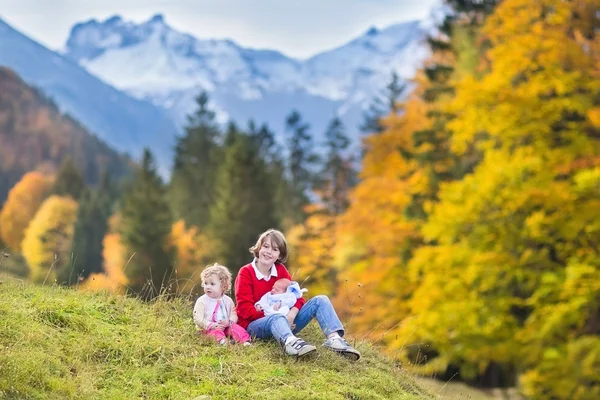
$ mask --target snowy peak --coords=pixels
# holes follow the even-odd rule
[[[140,97],[163,97],[173,90],[182,90],[193,87],[199,87],[212,92],[218,87],[246,99],[257,99],[262,97],[265,91],[290,92],[304,90],[311,94],[337,101],[349,98],[366,85],[385,86],[377,83],[387,80],[393,71],[406,78],[411,77],[423,58],[422,51],[415,52],[416,47],[420,47],[423,34],[418,21],[400,23],[381,30],[372,27],[363,35],[338,48],[318,54],[304,61],[300,61],[271,50],[255,50],[242,47],[230,40],[201,39],[176,31],[167,24],[163,15],[159,14],[140,24],[125,21],[117,15],[102,22],[93,20],[77,25],[73,28],[66,47],[65,54],[117,87],[127,90]]]
[[[168,25],[162,15],[158,14],[141,24],[124,21],[118,15],[101,22],[93,20],[74,26],[67,43],[65,54],[110,83],[129,92],[138,97],[149,98],[161,104],[175,91],[201,87],[212,92],[218,87],[239,94],[243,99],[260,98],[263,90],[273,83],[273,76],[284,78],[296,65],[279,52],[244,49],[232,41],[211,39],[201,40],[175,30]]]
[[[393,25],[382,30],[372,27],[363,35],[336,49],[321,53],[307,60],[304,67],[306,80],[308,89],[311,93],[337,100],[352,99],[359,102],[371,98],[375,91],[380,90],[390,78],[392,72],[396,72],[401,78],[407,79],[411,78],[427,54],[427,48],[423,44],[424,34],[420,27],[420,21],[412,21]]]
[[[72,29],[65,48],[65,54],[71,58],[79,62],[96,58],[109,49],[116,49],[135,45],[148,39],[153,33],[171,29],[166,24],[163,14],[156,14],[147,21],[139,25],[125,21],[118,15],[113,16],[101,22],[95,19],[76,24]]]
[[[386,86],[393,72],[406,79],[411,78],[429,52],[424,44],[425,32],[418,21],[400,23],[381,29],[372,26],[362,35],[337,48],[320,53],[306,60],[294,59],[274,50],[246,48],[230,40],[218,39],[200,39],[173,29],[160,13],[141,23],[135,23],[115,16],[103,21],[91,20],[74,26],[66,45],[65,54],[95,75],[116,87],[138,98],[146,99],[168,110],[175,120],[181,123],[193,105],[192,100],[200,90],[207,90],[216,104],[216,108],[232,117],[245,118],[250,110],[259,107],[257,114],[274,114],[272,102],[284,98],[289,105],[277,104],[279,108],[326,108],[331,115],[330,105],[335,105],[334,113],[340,116],[351,111],[357,114]]]

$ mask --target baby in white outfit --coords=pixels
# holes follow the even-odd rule
[[[307,288],[301,289],[297,282],[293,282],[285,278],[283,278],[276,281],[271,291],[262,296],[260,300],[255,304],[255,308],[259,311],[264,311],[265,316],[276,314],[286,315],[294,305],[298,298],[302,297],[303,293],[307,291]]]

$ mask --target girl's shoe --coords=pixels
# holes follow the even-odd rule
[[[348,342],[341,337],[335,337],[326,340],[322,346],[338,353],[339,354],[344,356],[353,361],[359,360],[361,356],[360,352],[348,344]]]
[[[249,341],[247,341],[243,343],[243,346],[250,346],[251,344],[251,342]]]

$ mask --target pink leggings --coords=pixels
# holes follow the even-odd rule
[[[251,339],[249,334],[244,328],[237,324],[231,323],[229,327],[226,328],[222,331],[217,329],[207,330],[206,334],[213,337],[218,341],[219,341],[227,336],[231,336],[236,342],[241,343],[247,342]]]

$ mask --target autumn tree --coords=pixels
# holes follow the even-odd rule
[[[169,189],[169,194],[173,208],[175,218],[183,218],[187,223],[202,229],[209,223],[209,210],[214,201],[214,188],[218,167],[222,160],[220,147],[218,141],[221,134],[215,122],[215,112],[209,108],[209,99],[207,93],[203,92],[196,99],[197,108],[192,115],[188,116],[188,122],[183,136],[177,139],[172,177]]]
[[[52,195],[43,202],[35,216],[30,223],[26,231],[22,244],[22,252],[29,266],[31,280],[37,283],[54,282],[57,277],[68,277],[72,260],[70,256],[74,226],[78,206],[77,202],[70,197],[64,197]]]
[[[6,245],[12,250],[17,252],[20,250],[25,231],[31,221],[49,192],[53,182],[52,178],[42,174],[43,173],[33,171],[26,174],[20,180],[10,191],[7,199],[0,213],[0,236]]]
[[[194,226],[186,227],[184,220],[178,220],[172,226],[170,237],[171,245],[175,250],[175,259],[174,276],[176,280],[174,286],[174,290],[181,295],[198,295],[202,290],[200,286],[201,282],[200,274],[204,266],[208,265],[210,262],[211,253],[214,249],[213,239],[200,232],[198,228]]]
[[[419,97],[419,93],[413,93],[403,106],[404,113],[400,115],[391,115],[381,121],[387,128],[378,135],[372,135],[364,139],[365,152],[362,169],[359,174],[359,182],[350,194],[350,206],[336,221],[334,229],[327,234],[336,236],[332,265],[337,271],[337,289],[334,302],[341,315],[352,327],[353,331],[365,335],[371,339],[385,342],[394,338],[383,334],[409,314],[405,302],[413,287],[407,282],[405,265],[414,249],[420,242],[421,236],[418,228],[422,222],[406,216],[413,198],[428,190],[428,178],[417,161],[411,156],[415,150],[412,138],[413,132],[429,124],[426,114],[427,104]],[[376,305],[386,304],[385,308]]]
[[[485,58],[491,67],[481,76],[467,74],[458,85],[455,98],[448,109],[457,116],[447,126],[453,132],[450,144],[453,152],[461,157],[475,146],[484,157],[472,173],[459,181],[443,185],[439,194],[440,202],[434,206],[422,231],[430,245],[419,249],[409,264],[412,280],[418,286],[410,302],[411,310],[420,314],[414,340],[429,344],[430,352],[424,371],[443,371],[451,365],[458,366],[464,379],[485,378],[491,385],[510,385],[519,381],[525,394],[530,398],[591,399],[600,395],[596,373],[600,360],[598,280],[600,259],[596,244],[600,241],[597,219],[599,178],[598,157],[600,150],[598,125],[590,117],[598,107],[598,54],[592,51],[597,34],[592,27],[595,14],[592,0],[575,2],[507,0],[500,4],[485,26],[484,33],[491,44]],[[415,328],[407,323],[397,334],[406,335]]]
[[[296,225],[286,232],[290,253],[288,265],[295,280],[299,281],[313,294],[325,294],[334,297],[338,290],[337,270],[333,258],[333,251],[336,241],[336,217],[321,204],[312,204],[306,207],[308,218],[301,224]]]
[[[166,197],[166,188],[157,172],[153,154],[146,149],[129,189],[125,193],[120,211],[122,218],[119,231],[122,242],[128,254],[132,255],[126,270],[130,289],[144,299],[151,299],[158,295],[168,287],[173,265],[173,252],[169,245],[169,238],[172,222],[172,215]]]
[[[121,215],[117,213],[111,216],[108,220],[108,230],[102,242],[102,251],[103,265],[102,272],[91,273],[79,286],[80,290],[95,291],[99,291],[104,290],[115,293],[124,294],[129,282],[124,271],[128,265],[129,256],[126,248],[122,243],[120,231],[121,219]]]
[[[420,228],[427,221],[429,208],[436,203],[440,184],[461,178],[480,161],[479,154],[471,149],[466,153],[469,157],[460,160],[450,149],[451,131],[447,126],[454,116],[447,108],[454,97],[457,76],[477,69],[478,63],[463,63],[471,54],[475,42],[470,35],[461,35],[458,27],[464,25],[471,27],[476,32],[486,12],[476,9],[476,5],[463,2],[469,10],[446,13],[428,40],[431,48],[431,56],[409,85],[415,87],[404,103],[394,103],[400,113],[391,111],[387,117],[378,119],[383,131],[363,139],[365,151],[358,184],[350,195],[350,206],[337,223],[337,235],[332,264],[338,269],[338,292],[334,300],[342,315],[352,323],[353,329],[392,348],[403,341],[393,331],[413,312],[406,304],[416,286],[409,277],[408,264],[423,240]],[[377,304],[388,304],[385,309],[378,308]]]

